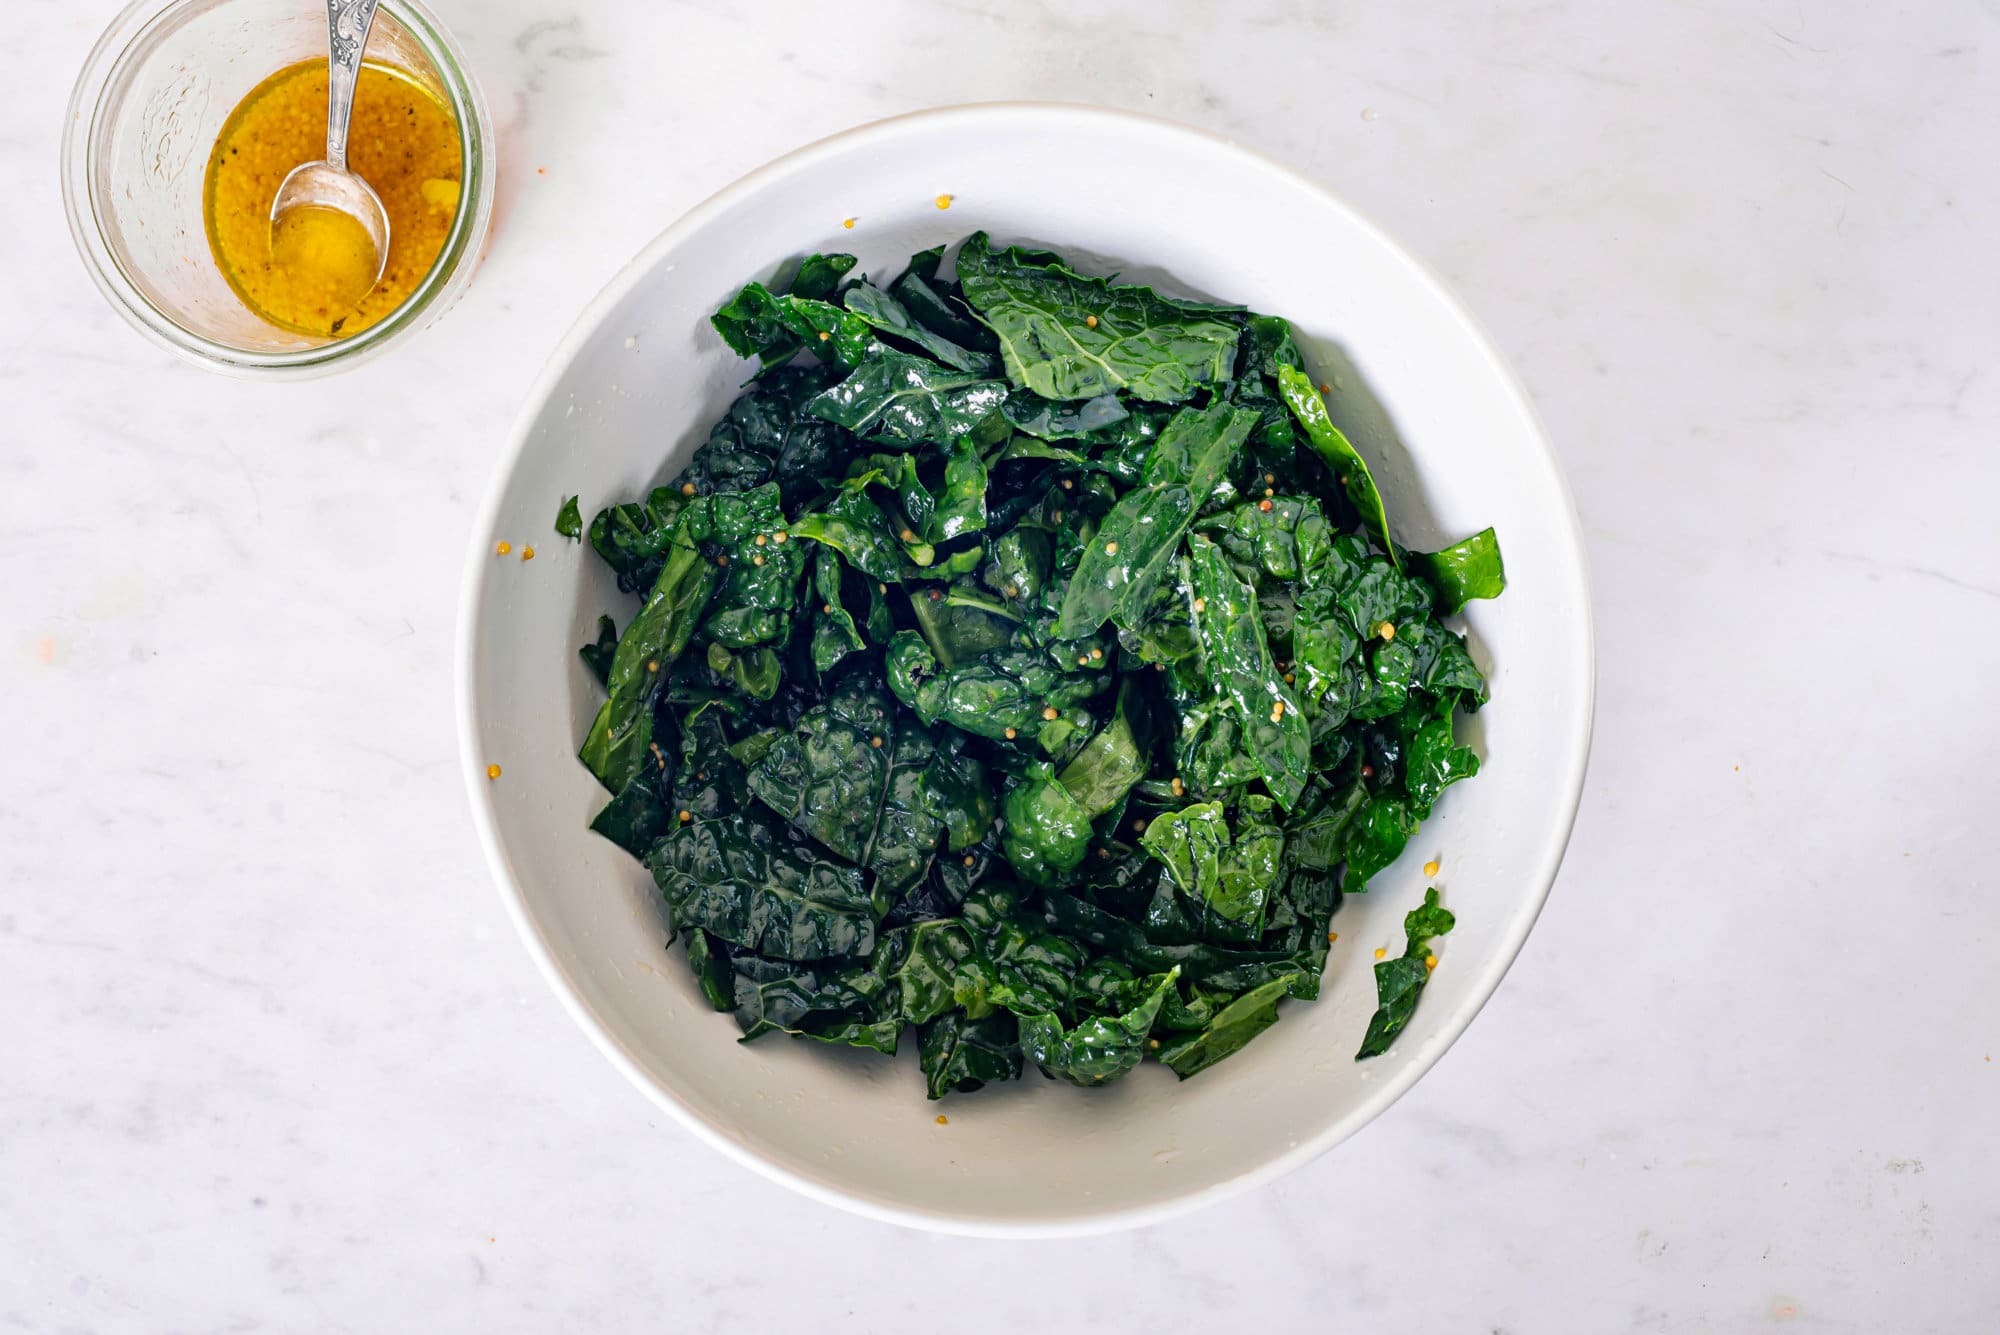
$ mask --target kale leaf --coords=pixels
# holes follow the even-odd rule
[[[940,363],[959,371],[991,374],[994,368],[991,357],[961,346],[949,338],[918,321],[897,298],[863,281],[848,288],[843,297],[846,307],[880,332],[892,335],[914,345]]]
[[[994,251],[983,231],[967,239],[958,256],[959,279],[967,301],[998,338],[1007,375],[1014,384],[1051,400],[1082,400],[1123,391],[1150,402],[1181,403],[1202,388],[1230,377],[1241,329],[1233,309],[1161,298],[1150,289],[1080,276],[1052,257],[1016,248]]]
[[[1272,794],[1288,808],[1297,804],[1311,771],[1310,726],[1294,692],[1274,664],[1258,614],[1256,591],[1237,576],[1218,546],[1197,534],[1188,541],[1190,608],[1209,678],[1221,696],[1236,708],[1243,746]]]
[[[1290,995],[1305,975],[1288,973],[1246,991],[1213,1014],[1199,1031],[1176,1039],[1161,1049],[1159,1059],[1184,1080],[1235,1053],[1277,1020],[1277,1002]]]
[[[1385,1053],[1410,1021],[1434,963],[1429,951],[1431,940],[1447,933],[1455,926],[1455,915],[1440,906],[1438,890],[1428,888],[1423,903],[1405,916],[1406,947],[1400,957],[1377,961],[1374,967],[1379,1006],[1370,1022],[1362,1044],[1355,1057],[1359,1060]]]
[[[972,1092],[987,1084],[1020,1078],[1023,1064],[1016,1019],[1004,1010],[973,1020],[960,1011],[950,1011],[921,1028],[919,1058],[929,1099],[936,1100],[951,1092]]]
[[[731,348],[744,358],[757,357],[767,368],[781,366],[806,348],[850,366],[857,364],[874,344],[869,322],[830,303],[840,277],[854,266],[854,257],[812,255],[803,260],[789,295],[777,295],[760,283],[750,283],[711,317],[711,324]]]
[[[571,495],[560,505],[554,526],[558,535],[570,538],[575,541],[581,541],[583,529],[579,505],[580,496]]]
[[[1042,1013],[1019,1018],[1019,1035],[1023,1054],[1050,1077],[1088,1088],[1124,1075],[1139,1064],[1154,1021],[1179,972],[1172,968],[1146,981],[1141,998],[1125,1012],[1111,1015],[1093,1015],[1069,1027],[1054,1013]]]
[[[676,922],[698,926],[735,945],[782,960],[806,960],[866,954],[874,948],[876,916],[862,871],[816,850],[806,838],[742,812],[679,822],[648,856],[647,862]]]
[[[889,443],[911,444],[945,440],[973,433],[998,412],[1008,392],[1004,382],[989,378],[978,371],[953,370],[922,357],[878,347],[858,361],[852,375],[824,390],[806,405],[808,411],[855,434]]]
[[[1408,554],[1409,561],[1436,590],[1438,611],[1442,614],[1457,613],[1469,600],[1497,598],[1504,591],[1506,580],[1498,540],[1490,527],[1438,552]]]
[[[820,705],[805,712],[792,730],[779,737],[749,771],[749,789],[772,809],[840,858],[872,871],[888,896],[895,897],[915,885],[926,873],[945,826],[933,811],[922,780],[936,748],[929,732],[900,722],[891,700],[860,676],[850,676]]]
[[[1140,484],[1120,498],[1083,551],[1063,601],[1059,634],[1065,639],[1091,633],[1108,617],[1125,629],[1134,629],[1162,577],[1171,569],[1183,537],[1202,503],[1212,495],[1254,423],[1254,416],[1219,401],[1204,410],[1190,408],[1178,413],[1156,440]]]
[[[1359,513],[1371,541],[1390,553],[1391,561],[1400,564],[1389,538],[1385,507],[1368,466],[1332,420],[1319,390],[1302,370],[1288,365],[1279,366],[1277,377],[1281,395],[1310,442],[1334,474],[1347,499]]]

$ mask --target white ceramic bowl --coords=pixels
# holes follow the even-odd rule
[[[755,171],[671,225],[583,312],[530,394],[473,537],[462,610],[459,668],[462,758],[476,820],[510,913],[557,993],[612,1062],[695,1133],[758,1170],[821,1199],[901,1224],[987,1234],[1070,1234],[1152,1221],[1263,1183],[1327,1150],[1388,1106],[1440,1057],[1491,994],[1522,944],[1556,874],[1580,794],[1591,727],[1593,678],[1589,607],[1578,524],[1560,472],[1526,395],[1488,339],[1434,276],[1324,188],[1226,141],[1152,119],[1064,105],[988,105],[916,114],[831,137]],[[1342,906],[1322,998],[1285,1004],[1280,1023],[1232,1059],[1184,1084],[1153,1063],[1106,1090],[1082,1091],[1035,1077],[928,1104],[909,1041],[895,1060],[774,1038],[740,1046],[732,1019],[706,1009],[667,938],[650,879],[632,859],[585,828],[605,796],[573,756],[598,697],[575,652],[607,609],[623,624],[634,608],[590,551],[550,531],[560,499],[580,492],[585,516],[676,471],[733,397],[746,370],[711,331],[706,317],[746,279],[770,279],[809,251],[851,250],[867,273],[890,277],[911,252],[979,230],[1063,251],[1084,267],[1289,317],[1313,373],[1335,385],[1335,415],[1378,471],[1398,538],[1420,548],[1496,525],[1511,586],[1466,617],[1493,699],[1470,726],[1485,772],[1448,793],[1403,860]],[[1401,917],[1423,891],[1422,863],[1433,856],[1457,923],[1412,1023],[1390,1053],[1362,1064],[1352,1058],[1374,1006],[1372,950],[1399,946]],[[499,540],[537,547],[532,563],[493,555]]]

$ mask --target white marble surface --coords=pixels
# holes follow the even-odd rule
[[[976,1307],[980,1326],[1398,1331],[1980,1331],[2000,1308],[1999,905],[1990,864],[2000,669],[2000,548],[1989,515],[2000,477],[2000,3],[1482,4],[771,4],[436,0],[470,48],[505,133],[503,213],[486,269],[458,309],[390,362],[304,388],[210,379],[153,350],[104,307],[69,248],[54,173],[62,101],[110,0],[27,0],[0,37],[0,176],[13,184],[0,365],[0,1331],[779,1329],[934,1332]],[[1400,1105],[1346,1146],[1277,1186],[1168,1226],[1060,1246],[945,1240],[857,1220],[768,1186],[668,1123],[587,1046],[534,974],[485,879],[455,774],[450,657],[456,578],[472,509],[523,388],[578,307],[654,230],[741,171],[820,133],[923,105],[1014,96],[1139,107],[1232,134],[1328,180],[1446,273],[1483,317],[1535,393],[1571,475],[1595,564],[1601,677],[1596,758],[1567,868],[1516,970],[1463,1042]]]

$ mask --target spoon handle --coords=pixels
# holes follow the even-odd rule
[[[348,134],[358,76],[366,43],[379,0],[326,0],[329,44],[329,72],[326,161],[339,171],[347,171]]]

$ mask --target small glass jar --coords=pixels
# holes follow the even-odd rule
[[[393,312],[348,338],[326,338],[290,332],[259,319],[233,292],[212,257],[202,214],[206,169],[212,148],[229,114],[259,83],[282,68],[327,54],[324,6],[292,0],[134,0],[94,46],[72,95],[63,146],[63,192],[72,236],[95,281],[114,307],[146,335],[196,365],[252,379],[304,379],[351,368],[385,351],[441,316],[467,287],[483,250],[493,211],[498,145],[484,101],[457,45],[430,11],[415,0],[381,0],[365,56],[409,75],[451,109],[461,138],[461,188],[453,225],[431,270]]]

